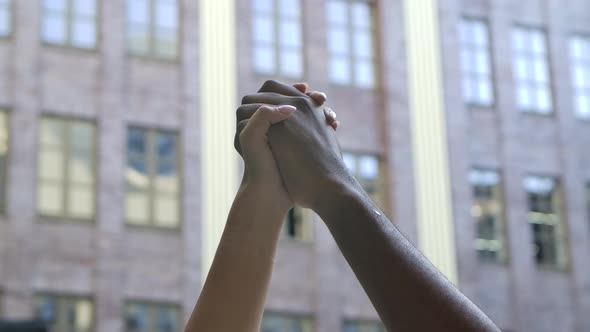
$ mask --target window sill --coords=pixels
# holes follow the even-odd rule
[[[146,54],[140,54],[134,53],[128,50],[127,50],[126,54],[130,59],[137,60],[143,62],[155,63],[165,65],[177,65],[182,61],[178,55],[174,57],[169,58]]]
[[[44,215],[42,214],[37,216],[38,222],[43,223],[67,224],[86,225],[90,225],[95,226],[96,222],[95,218],[86,219],[84,218],[79,218],[63,216],[58,216]]]
[[[43,48],[51,50],[57,50],[61,51],[75,54],[88,55],[98,55],[99,51],[98,44],[92,48],[82,48],[67,44],[55,44],[47,42],[42,41],[41,44]]]
[[[168,227],[160,226],[152,224],[141,224],[131,223],[127,221],[124,222],[125,227],[133,230],[150,232],[148,231],[151,231],[165,233],[176,233],[180,234],[182,231],[182,227],[181,229],[180,225],[175,227]]]
[[[547,112],[543,112],[536,110],[532,110],[518,109],[519,113],[521,114],[533,116],[538,117],[542,117],[549,118],[554,117],[555,112],[552,110],[551,110]]]

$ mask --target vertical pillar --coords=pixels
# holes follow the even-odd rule
[[[412,148],[415,165],[415,185],[418,247],[434,265],[453,283],[457,283],[457,273],[452,204],[449,175],[448,150],[442,80],[442,73],[437,0],[406,0],[404,6],[407,49],[409,95],[412,138]]]
[[[235,129],[235,118],[237,79],[236,71],[235,16],[234,0],[201,0],[200,5],[200,101],[201,123],[202,207],[203,261],[202,270],[204,277],[207,274],[224,227],[228,212],[238,185],[238,175],[236,154],[233,150],[233,137]]]

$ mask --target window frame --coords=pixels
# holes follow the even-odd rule
[[[352,324],[357,326],[360,330],[360,332],[366,332],[362,330],[364,330],[372,325],[374,327],[380,328],[382,332],[387,332],[387,331],[384,325],[378,318],[373,320],[369,319],[354,319],[346,318],[341,321],[341,331],[345,331],[347,324]]]
[[[565,192],[561,178],[555,175],[536,173],[527,173],[523,178],[523,189],[525,194],[526,208],[526,217],[532,241],[531,246],[534,246],[536,241],[535,233],[532,228],[534,224],[548,225],[552,227],[552,235],[554,244],[555,258],[555,262],[537,262],[536,255],[534,251],[532,257],[535,266],[539,269],[545,270],[568,271],[570,266],[571,258],[570,259],[569,240],[567,234],[568,227],[565,206]],[[525,181],[531,178],[552,180],[554,187],[552,201],[552,213],[545,213],[533,211],[530,202],[530,191],[527,189]],[[543,219],[557,219],[557,222],[544,222]]]
[[[65,38],[63,43],[56,43],[45,40],[44,35],[44,28],[43,24],[46,15],[45,2],[46,0],[42,0],[40,10],[40,22],[39,27],[40,31],[39,38],[42,45],[46,47],[73,50],[80,52],[97,53],[101,47],[101,42],[100,38],[102,25],[102,1],[96,0],[91,0],[95,2],[94,25],[94,45],[91,47],[82,47],[74,45],[72,41],[73,21],[74,21],[73,8],[73,2],[78,0],[63,0],[66,4],[64,15],[65,25]]]
[[[255,0],[252,0],[250,4],[250,11],[252,14],[250,17],[250,49],[251,59],[250,64],[255,75],[262,77],[266,77],[270,75],[285,80],[304,80],[307,76],[307,63],[305,53],[306,38],[304,20],[304,0],[291,0],[297,1],[300,10],[298,18],[290,17],[292,23],[296,19],[301,39],[301,45],[298,51],[301,61],[301,72],[296,76],[291,76],[283,72],[283,62],[281,59],[283,48],[281,34],[281,21],[284,17],[281,13],[279,0],[269,0],[272,4],[271,13],[262,13],[253,7]],[[264,43],[256,40],[255,25],[255,17],[258,15],[264,15],[272,20],[274,40],[269,43]],[[273,60],[274,68],[273,72],[266,73],[259,70],[256,66],[256,50],[261,47],[268,47],[272,48],[274,55]],[[294,51],[294,49],[289,48],[289,51]]]
[[[8,0],[7,9],[7,13],[10,21],[8,27],[8,33],[4,35],[0,34],[0,41],[5,40],[11,40],[13,39],[15,27],[16,27],[14,18],[15,10],[15,1],[13,0]]]
[[[183,205],[183,183],[182,179],[183,167],[182,159],[183,151],[183,146],[181,138],[181,131],[177,129],[162,128],[131,124],[126,127],[125,144],[125,170],[129,165],[129,154],[128,135],[130,130],[140,130],[146,134],[146,155],[145,157],[147,174],[149,179],[149,183],[147,191],[148,205],[148,217],[145,224],[135,223],[130,221],[127,215],[127,179],[124,170],[123,175],[124,195],[125,199],[124,206],[124,222],[127,227],[146,229],[154,229],[173,232],[182,232],[183,226],[183,213],[182,209]],[[168,227],[157,224],[154,218],[154,211],[155,197],[158,193],[154,189],[156,174],[150,173],[157,165],[158,158],[157,155],[156,136],[159,134],[166,134],[175,136],[176,140],[176,157],[175,159],[177,172],[178,190],[176,194],[177,206],[176,205],[178,219],[177,224],[173,227]]]
[[[7,216],[7,208],[9,204],[8,197],[10,185],[9,181],[10,179],[8,170],[11,163],[11,146],[12,142],[11,137],[11,128],[10,124],[11,116],[11,108],[5,107],[0,106],[0,117],[4,118],[5,125],[4,128],[0,128],[0,133],[3,129],[6,134],[6,139],[5,143],[7,149],[5,159],[5,164],[3,168],[4,169],[0,169],[0,183],[4,184],[4,188],[0,188],[4,192],[0,193],[3,198],[0,202],[0,216]]]
[[[588,60],[584,60],[573,57],[570,50],[568,49],[569,54],[568,58],[570,62],[570,73],[571,77],[570,82],[572,90],[572,95],[574,115],[577,119],[584,121],[590,121],[590,112],[585,115],[580,114],[577,103],[577,98],[581,95],[587,98],[590,103],[590,82],[588,87],[585,88],[584,93],[580,92],[581,87],[577,86],[575,82],[575,69],[580,67],[579,61],[584,61],[584,66],[582,67],[587,69],[589,74],[588,80],[590,81],[590,55]],[[568,47],[571,48],[571,42],[577,38],[582,40],[586,42],[589,49],[590,49],[590,32],[575,32],[570,34],[568,38]]]
[[[347,165],[347,168],[351,174],[367,193],[377,206],[385,212],[389,206],[387,203],[386,186],[385,170],[382,156],[378,153],[374,152],[364,152],[358,151],[346,150],[341,152],[344,159],[347,155],[352,156],[354,159],[355,170],[351,170]],[[362,178],[359,171],[361,159],[365,157],[370,157],[375,159],[377,163],[378,173],[374,181],[375,188],[375,192],[367,192],[366,185],[370,182]]]
[[[170,57],[159,55],[154,45],[156,40],[155,36],[157,29],[155,11],[156,13],[156,2],[162,0],[145,0],[148,4],[149,17],[147,24],[148,34],[147,38],[148,46],[148,51],[144,53],[137,52],[131,49],[129,41],[129,32],[132,24],[127,15],[127,13],[129,6],[129,2],[134,0],[125,0],[125,52],[130,57],[136,59],[151,61],[155,61],[163,63],[171,63],[176,64],[181,62],[182,58],[182,43],[184,35],[182,25],[184,21],[183,18],[183,2],[180,0],[174,0],[176,4],[176,25],[177,23],[175,34],[176,42],[175,55]]]
[[[299,207],[293,207],[288,213],[283,224],[281,232],[281,238],[287,241],[291,241],[301,243],[310,244],[314,242],[314,213],[312,210]],[[291,221],[292,214],[295,214],[294,218],[297,222],[299,224],[294,226],[299,229],[293,237],[289,233],[289,229]]]
[[[369,91],[376,91],[381,87],[378,67],[380,63],[379,52],[379,33],[377,21],[377,3],[373,0],[329,0],[324,5],[327,14],[327,5],[329,1],[345,3],[347,15],[345,24],[340,24],[339,27],[345,29],[347,41],[350,48],[348,54],[343,54],[335,53],[329,49],[329,45],[326,46],[327,50],[327,58],[328,64],[326,67],[328,71],[327,76],[329,84],[336,87],[346,87]],[[368,32],[354,26],[353,19],[353,3],[367,4],[370,16],[370,27],[367,29],[370,34],[371,48],[372,55],[370,58],[360,57],[354,54],[355,43],[354,40],[356,35],[359,31]],[[348,82],[335,82],[331,77],[330,68],[333,57],[346,58],[348,69],[350,73],[350,78]],[[359,84],[356,73],[356,67],[359,62],[359,58],[370,63],[373,77],[373,81],[371,86],[364,86]],[[331,23],[326,17],[326,38],[331,38],[330,33],[332,28]]]
[[[290,321],[296,320],[297,321],[303,321],[303,325],[307,323],[311,325],[311,331],[315,331],[317,326],[316,323],[316,319],[313,313],[308,314],[289,311],[266,310],[265,308],[261,322],[261,330],[265,317],[268,315],[270,315],[281,319],[282,324],[280,325],[284,326],[285,320]]]
[[[83,224],[96,224],[98,205],[98,192],[99,180],[98,175],[99,157],[98,134],[98,128],[96,120],[88,118],[76,116],[63,115],[52,113],[42,113],[39,121],[37,145],[37,153],[36,194],[36,199],[35,203],[36,211],[39,220],[44,221]],[[92,166],[92,176],[93,180],[92,187],[92,196],[93,212],[91,217],[87,218],[72,216],[68,215],[67,210],[70,184],[69,177],[69,164],[71,148],[71,143],[68,139],[70,136],[70,122],[84,123],[89,124],[93,127],[91,150],[91,154],[94,162]],[[41,154],[44,148],[41,139],[42,124],[44,119],[51,119],[63,122],[65,126],[65,132],[63,140],[64,145],[64,150],[59,152],[63,155],[64,164],[62,172],[63,176],[62,214],[58,215],[47,214],[40,211],[40,184],[44,181],[41,176]]]
[[[498,181],[495,185],[495,199],[500,210],[495,216],[494,229],[494,234],[498,237],[502,237],[499,239],[495,239],[501,243],[500,249],[496,253],[496,259],[485,259],[478,253],[481,251],[476,244],[474,248],[478,254],[478,261],[485,264],[485,263],[505,265],[509,264],[510,258],[506,209],[505,198],[505,188],[503,178],[503,173],[499,170],[493,167],[477,166],[473,166],[470,170],[470,175],[475,172],[484,173],[493,173],[498,177]],[[478,202],[478,199],[475,194],[475,188],[476,184],[471,180],[469,181],[471,192],[471,217],[475,225],[475,236],[474,241],[476,242],[481,239],[477,227],[477,223],[480,222],[477,217],[473,215],[473,209]]]
[[[492,34],[489,18],[466,15],[462,15],[459,20],[460,27],[458,28],[462,30],[462,25],[466,22],[472,23],[477,22],[482,23],[485,27],[487,42],[485,49],[487,56],[490,73],[485,77],[489,81],[491,97],[490,95],[491,100],[489,104],[482,103],[479,94],[476,103],[472,100],[467,101],[463,92],[463,101],[466,106],[472,109],[495,109],[497,102],[496,77],[495,72],[494,50],[493,47],[494,40]],[[484,49],[480,45],[476,45],[471,41],[467,44],[461,40],[460,31],[459,29],[459,47],[460,54],[462,81],[462,90],[464,89],[463,85],[467,74],[472,82],[475,75],[478,83],[481,79],[482,73],[475,73],[471,68],[468,74],[463,70],[463,59],[462,54],[466,45],[472,53],[476,53]]]
[[[68,303],[80,301],[88,301],[91,306],[91,312],[92,316],[91,323],[88,331],[91,332],[96,330],[97,318],[97,310],[94,297],[91,295],[86,295],[70,293],[64,293],[52,291],[34,291],[33,302],[34,304],[33,313],[36,317],[36,309],[37,301],[41,298],[52,298],[56,303],[56,317],[61,317],[60,313],[63,313],[63,307],[65,303]],[[63,326],[57,326],[61,328]]]
[[[180,330],[176,332],[181,332],[183,328],[183,308],[181,304],[174,302],[166,300],[161,301],[157,300],[149,299],[141,299],[129,298],[124,301],[123,306],[122,318],[124,326],[123,329],[127,328],[126,327],[127,311],[129,306],[136,305],[145,306],[147,310],[148,315],[148,320],[150,323],[154,323],[155,312],[158,307],[165,307],[176,310],[177,320],[178,326]],[[153,326],[148,325],[147,332],[155,331]]]
[[[554,76],[552,62],[552,58],[550,53],[551,45],[546,27],[517,23],[512,25],[510,37],[512,61],[512,76],[514,84],[513,88],[515,97],[514,98],[515,106],[516,110],[523,114],[547,117],[554,117],[557,111],[556,99],[554,85]],[[513,42],[514,34],[517,30],[528,33],[541,33],[545,46],[544,54],[542,59],[545,61],[546,65],[547,82],[541,82],[528,78],[525,80],[517,77],[516,64],[516,59],[522,58],[523,54],[526,55],[527,66],[531,67],[531,61],[539,60],[539,55],[529,49],[523,52],[523,50],[515,50]],[[550,99],[549,109],[546,111],[535,108],[539,105],[532,106],[528,108],[522,108],[519,104],[518,90],[523,82],[527,86],[527,90],[534,86],[535,97],[533,99],[535,104],[538,104],[538,98],[536,94],[540,85],[546,86],[548,96]]]

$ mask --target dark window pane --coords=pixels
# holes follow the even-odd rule
[[[144,130],[134,129],[129,129],[127,137],[127,146],[128,154],[133,155],[144,155],[146,151],[146,134]]]

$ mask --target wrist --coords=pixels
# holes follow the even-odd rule
[[[351,203],[363,197],[364,192],[362,188],[354,178],[351,175],[339,178],[329,179],[322,185],[322,189],[313,201],[311,208],[325,221],[329,220],[331,215],[336,211],[342,210],[341,207]]]
[[[276,209],[280,213],[286,214],[292,207],[293,205],[287,193],[282,184],[270,183],[265,181],[247,180],[243,179],[238,190],[239,194],[256,197],[258,201],[268,206],[268,208]]]

